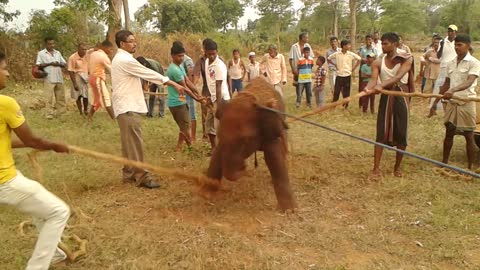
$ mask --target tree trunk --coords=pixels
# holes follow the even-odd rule
[[[131,22],[130,18],[129,9],[128,0],[123,0],[123,6],[125,21],[125,29],[127,30],[131,30]]]
[[[349,0],[350,16],[350,39],[352,47],[352,51],[356,52],[356,15],[357,1],[355,0]]]
[[[333,7],[333,35],[338,38],[340,38],[338,35],[338,29],[339,11],[339,5],[337,1],[334,1],[332,5]]]
[[[121,18],[121,14],[122,10],[123,0],[108,0],[108,10],[109,14],[108,23],[108,29],[106,37],[106,39],[115,44],[115,33],[122,29]]]

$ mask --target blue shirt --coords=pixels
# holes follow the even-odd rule
[[[363,64],[361,67],[361,74],[370,75],[372,74],[372,71],[371,66],[367,65],[368,64]],[[362,81],[365,82],[369,82],[370,80],[370,78],[362,78]]]
[[[167,88],[168,92],[168,100],[167,102],[169,107],[173,107],[180,106],[186,104],[186,98],[185,94],[183,95],[179,95],[178,91],[173,87],[169,85]],[[186,75],[184,68],[173,63],[171,63],[168,68],[166,74],[170,80],[175,81],[173,82],[179,83],[183,80]]]

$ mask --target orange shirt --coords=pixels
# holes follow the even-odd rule
[[[111,67],[111,61],[107,54],[102,50],[99,50],[92,52],[89,58],[88,69],[89,75],[99,77],[106,81],[106,71],[107,69],[110,73]]]
[[[71,71],[76,73],[81,72],[87,74],[88,70],[88,65],[87,61],[86,56],[82,57],[79,56],[77,52],[73,54],[68,58],[68,71]]]

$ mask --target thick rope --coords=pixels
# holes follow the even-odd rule
[[[435,160],[416,154],[405,151],[391,146],[358,136],[332,128],[323,125],[304,119],[302,119],[298,116],[296,116],[283,112],[258,104],[257,105],[258,107],[267,110],[280,114],[285,115],[285,116],[326,130],[349,137],[357,140],[378,146],[415,158],[426,162],[431,163],[437,166],[443,167],[459,173],[477,178],[480,178],[480,174],[470,171]],[[362,95],[361,93],[356,96]]]
[[[301,114],[295,117],[288,120],[287,123],[298,121],[300,118],[304,118],[309,116],[318,114],[323,112],[345,104],[352,101],[364,96],[369,95],[365,92],[361,92],[353,96],[349,97],[330,103],[326,104],[320,108]],[[415,92],[411,93],[407,93],[402,91],[380,90],[378,91],[383,94],[392,96],[411,97],[417,97],[426,99],[431,98],[441,98],[444,96],[440,94],[426,94]],[[452,99],[467,102],[480,102],[480,98],[465,98],[453,96]]]
[[[98,152],[91,150],[81,148],[77,146],[68,145],[68,148],[72,154],[73,153],[94,158],[96,159],[100,159],[128,166],[144,169],[163,175],[168,175],[172,176],[176,178],[181,178],[192,181],[197,184],[201,186],[205,185],[214,186],[218,185],[220,181],[216,181],[208,178],[204,175],[200,175],[191,173],[187,173],[181,170],[177,169],[172,169],[155,166],[147,163],[136,161],[131,160],[121,157],[109,154]]]

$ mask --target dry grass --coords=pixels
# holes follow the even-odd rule
[[[121,182],[120,168],[115,165],[82,157],[44,153],[38,156],[43,167],[46,187],[75,207],[81,208],[94,222],[73,218],[72,223],[86,225],[69,231],[89,240],[88,254],[67,269],[379,269],[480,269],[480,230],[479,181],[465,182],[433,174],[431,165],[409,158],[404,159],[404,178],[392,177],[394,153],[387,152],[383,158],[384,180],[376,183],[365,180],[372,166],[373,146],[295,122],[288,133],[294,149],[289,158],[291,180],[300,208],[296,214],[282,215],[275,210],[276,204],[267,169],[262,161],[253,175],[234,183],[226,183],[232,190],[208,202],[196,195],[196,188],[187,181],[162,177],[163,188],[156,190],[143,190]],[[109,153],[120,154],[118,127],[101,112],[90,126],[71,108],[67,115],[52,121],[45,120],[35,103],[40,92],[38,84],[29,89],[22,85],[5,91],[18,99],[35,131],[45,137]],[[183,168],[187,171],[205,170],[209,161],[205,156],[208,148],[205,142],[197,142],[192,151],[173,153],[177,132],[173,121],[168,114],[165,119],[153,118],[144,121],[144,134],[147,150],[147,161],[167,167]],[[20,238],[16,232],[17,225],[27,217],[8,207],[0,207],[1,269],[20,269],[28,261],[35,237]],[[440,118],[426,119],[426,101],[414,100],[411,114],[408,150],[439,160],[442,152],[443,127]],[[369,138],[374,138],[375,116],[361,114],[354,103],[348,111],[340,109],[310,118],[326,125]],[[466,162],[463,138],[455,139],[451,162],[465,168]],[[18,167],[28,176],[34,177],[26,155],[28,149],[14,152]],[[304,112],[294,108],[294,90],[290,85],[286,91],[289,113]]]

